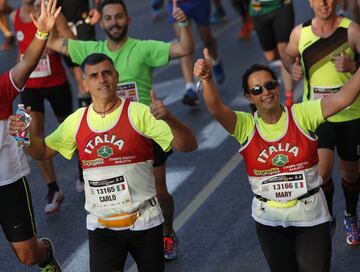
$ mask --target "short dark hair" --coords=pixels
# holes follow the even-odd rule
[[[81,69],[84,74],[86,65],[95,65],[102,62],[107,60],[108,61],[114,66],[114,62],[113,61],[110,57],[105,54],[101,53],[93,53],[89,55],[88,55],[83,61],[81,65]]]
[[[99,8],[100,13],[104,12],[103,11],[103,9],[106,5],[113,4],[118,4],[122,5],[123,8],[126,14],[128,14],[126,5],[125,4],[123,1],[124,0],[103,0],[100,5]]]
[[[273,78],[273,79],[277,79],[275,72],[268,66],[263,64],[261,64],[255,63],[257,64],[253,64],[249,69],[247,69],[243,75],[242,80],[242,85],[244,93],[249,93],[249,89],[248,80],[251,74],[252,74],[258,71],[265,71],[269,73]]]

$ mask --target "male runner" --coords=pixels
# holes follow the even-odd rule
[[[336,15],[337,0],[310,0],[310,4],[315,14],[314,18],[298,26],[293,30],[283,58],[284,65],[292,75],[294,80],[304,77],[304,90],[303,101],[320,98],[337,92],[358,68],[356,61],[360,48],[360,26],[348,19]],[[339,165],[343,191],[345,198],[345,216],[344,221],[346,228],[346,240],[348,244],[353,245],[360,244],[360,233],[356,210],[359,197],[360,185],[359,167],[360,147],[360,96],[353,104],[330,118],[316,130],[319,140],[318,146],[319,162],[319,170],[324,183],[322,187],[325,193],[329,210],[332,215],[332,202],[334,190],[332,175],[334,160],[334,148],[336,147],[340,160]],[[334,216],[330,228],[331,233],[335,232],[336,224]]]
[[[140,40],[129,38],[127,32],[131,19],[128,15],[126,7],[122,0],[103,0],[100,6],[101,17],[100,24],[106,35],[106,41],[84,41],[60,38],[55,36],[50,38],[48,45],[54,50],[69,56],[73,62],[80,64],[90,54],[96,52],[107,54],[114,62],[116,70],[121,74],[119,92],[124,96],[147,105],[152,101],[149,94],[152,86],[152,77],[153,69],[168,64],[170,59],[178,58],[193,53],[194,47],[190,26],[187,23],[187,18],[183,11],[179,8],[175,7],[173,14],[179,24],[181,22],[179,41],[175,43],[167,43],[159,41],[149,40]],[[164,237],[166,248],[165,255],[167,259],[172,259],[176,258],[176,254],[175,233],[173,229],[174,200],[168,191],[166,185],[166,177],[165,164],[168,154],[163,152],[159,146],[154,142],[154,172],[156,184],[157,196],[162,209],[165,220],[164,227]]]
[[[46,140],[30,134],[31,143],[26,152],[37,159],[46,159],[59,153],[69,160],[77,148],[85,181],[85,208],[88,212],[87,225],[89,236],[90,258],[90,271],[123,271],[128,252],[132,255],[140,271],[164,271],[162,224],[164,220],[157,200],[153,172],[153,139],[165,152],[172,147],[180,151],[189,152],[197,148],[197,142],[191,130],[168,111],[161,101],[157,100],[153,90],[151,97],[152,103],[151,109],[140,103],[117,97],[116,90],[119,76],[112,61],[106,54],[94,53],[85,58],[82,67],[85,88],[90,94],[94,103],[87,107],[79,109],[68,117]],[[10,132],[14,134],[24,123],[14,121],[10,126]],[[11,120],[17,120],[14,115]]]

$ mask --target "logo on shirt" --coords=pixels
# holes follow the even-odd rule
[[[101,144],[107,144],[105,143],[111,144],[115,146],[120,150],[121,150],[124,144],[124,142],[122,139],[118,138],[117,139],[115,134],[110,135],[106,133],[103,134],[99,135],[94,135],[96,136],[89,140],[85,146],[84,152],[90,154],[91,154],[95,147],[96,147]],[[112,149],[108,146],[106,147],[110,148],[112,152]],[[98,149],[100,150],[102,147]]]
[[[270,145],[265,149],[262,150],[259,154],[257,158],[257,161],[262,163],[266,163],[266,162],[272,155],[275,156],[272,162],[275,165],[279,165],[275,163],[279,160],[282,162],[283,158],[275,158],[279,155],[283,155],[281,156],[287,157],[288,156],[281,154],[282,153],[292,153],[294,157],[298,157],[297,156],[299,152],[299,147],[295,145],[291,147],[290,143],[286,142],[284,143],[279,143],[276,145]],[[280,153],[280,154],[276,155],[276,157],[274,153]],[[283,164],[285,165],[288,161],[288,157],[287,159],[287,161]]]
[[[282,167],[289,161],[288,156],[281,154],[279,154],[275,156],[272,160],[272,164],[279,167]]]
[[[19,42],[22,42],[24,39],[24,33],[21,31],[17,31],[16,33],[16,37]]]
[[[105,158],[109,158],[113,153],[113,149],[111,147],[107,146],[103,146],[97,150],[97,152],[98,156],[105,159]]]

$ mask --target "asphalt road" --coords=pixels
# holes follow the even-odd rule
[[[258,272],[269,271],[261,251],[255,234],[254,223],[251,217],[251,202],[252,196],[241,158],[236,154],[239,147],[235,140],[228,136],[220,126],[212,120],[203,103],[199,110],[192,110],[180,104],[184,89],[178,60],[168,66],[155,71],[154,86],[174,114],[183,120],[195,131],[199,144],[199,150],[191,154],[174,153],[168,161],[168,184],[176,203],[175,225],[180,242],[178,260],[166,263],[166,271],[177,272],[189,271],[206,272],[247,271]],[[32,172],[28,179],[30,184],[38,233],[40,237],[44,236],[52,238],[56,248],[56,255],[65,271],[88,271],[87,234],[85,224],[84,195],[75,191],[75,181],[77,164],[75,159],[68,161],[59,156],[54,159],[58,182],[65,193],[65,199],[60,211],[54,215],[45,215],[43,211],[47,188],[34,162],[30,160]],[[241,91],[241,76],[244,70],[255,62],[265,62],[255,34],[247,41],[237,41],[236,37],[241,23],[233,10],[229,1],[223,1],[227,11],[226,22],[213,27],[213,31],[218,40],[220,52],[226,73],[226,82],[219,87],[222,99],[234,109],[249,110]],[[132,18],[130,29],[130,37],[170,41],[175,38],[172,29],[165,19],[155,23],[151,19],[150,0],[127,1],[129,13]],[[333,240],[333,254],[331,271],[359,271],[360,247],[351,247],[345,243],[342,217],[344,202],[340,186],[336,181],[336,192],[334,202],[335,213],[340,227]],[[37,267],[30,268],[19,264],[1,231],[0,238],[0,271],[38,271]],[[296,18],[298,23],[309,19],[312,15],[307,1],[295,0]],[[6,52],[0,52],[0,72],[7,70],[15,63],[16,49]],[[46,104],[46,132],[50,132],[57,126],[52,110]],[[196,56],[201,56],[202,48],[196,33]],[[135,271],[131,257],[127,265],[127,271]],[[20,5],[20,0],[11,0],[11,5],[16,6]],[[334,173],[335,180],[339,181],[339,174],[337,169]],[[98,37],[103,38],[102,31],[98,29]],[[301,92],[301,83],[297,90],[297,97]]]

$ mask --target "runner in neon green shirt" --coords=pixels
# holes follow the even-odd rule
[[[49,47],[56,51],[64,54],[70,56],[75,63],[81,63],[84,58],[89,54],[95,52],[100,52],[108,55],[113,59],[116,68],[119,73],[119,81],[122,86],[119,86],[119,92],[133,100],[137,100],[149,106],[150,100],[149,92],[152,87],[152,77],[154,68],[168,64],[169,60],[187,55],[192,54],[194,47],[191,31],[187,18],[183,11],[177,7],[176,1],[174,0],[173,16],[179,25],[179,41],[172,44],[158,41],[143,41],[129,38],[127,32],[130,22],[125,3],[120,0],[106,0],[101,3],[100,7],[101,17],[100,24],[106,35],[106,41],[77,41],[52,36],[48,43]],[[158,198],[161,204],[165,218],[164,233],[165,256],[169,256],[176,257],[175,231],[173,229],[174,201],[167,189],[166,184],[166,160],[169,154],[164,153],[158,145],[154,144],[154,151],[155,155],[154,166],[154,170],[158,191]]]
[[[243,77],[243,87],[245,96],[248,101],[256,106],[257,110],[254,115],[242,112],[235,112],[223,104],[211,76],[211,61],[207,49],[204,49],[204,59],[199,59],[194,65],[194,75],[202,81],[204,99],[209,111],[228,133],[234,137],[241,145],[240,152],[243,156],[246,169],[254,196],[252,204],[252,216],[256,223],[256,229],[258,238],[271,271],[296,271],[300,269],[308,271],[329,271],[331,260],[331,240],[329,230],[329,223],[330,217],[324,193],[321,189],[322,179],[318,171],[317,138],[314,133],[317,127],[328,118],[350,105],[359,96],[360,73],[359,69],[339,92],[316,101],[307,101],[287,108],[280,104],[280,88],[274,72],[267,66],[255,64],[246,71]]]
[[[118,75],[111,59],[106,54],[94,53],[86,58],[82,66],[85,89],[89,91],[93,102],[88,108],[78,110],[67,118],[61,126],[45,140],[30,134],[30,145],[26,150],[34,159],[43,160],[60,153],[69,160],[77,147],[81,160],[85,181],[85,208],[88,212],[87,221],[90,250],[90,271],[123,271],[127,254],[131,251],[141,271],[164,271],[162,224],[164,220],[156,194],[152,162],[152,140],[156,141],[165,151],[171,147],[179,151],[190,152],[197,148],[196,138],[188,127],[169,112],[162,102],[156,99],[155,91],[151,93],[151,108],[142,104],[117,97],[116,90]],[[10,133],[15,134],[24,124],[15,116],[11,116]],[[113,234],[115,239],[107,239]],[[106,147],[106,155],[102,150]]]

